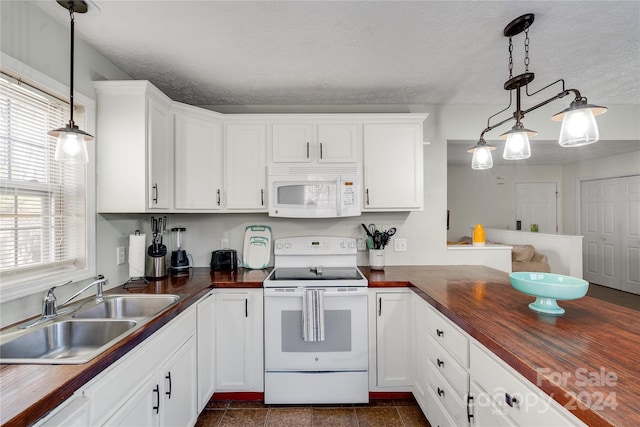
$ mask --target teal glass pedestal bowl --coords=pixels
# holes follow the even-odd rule
[[[553,315],[561,315],[565,313],[565,310],[557,304],[557,300],[568,300],[579,299],[586,295],[589,283],[585,280],[574,277],[550,273],[528,272],[514,272],[509,275],[512,286],[517,290],[525,294],[536,297],[535,302],[529,304],[529,308],[534,311],[541,313]]]

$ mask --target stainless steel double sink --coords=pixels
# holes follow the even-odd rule
[[[138,294],[105,295],[102,301],[97,303],[93,300],[76,305],[73,311],[60,315],[53,319],[27,329],[12,328],[0,334],[0,363],[23,364],[77,364],[86,363],[153,319],[162,312],[176,304],[186,295],[166,294],[160,295]]]

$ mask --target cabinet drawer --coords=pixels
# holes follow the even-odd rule
[[[584,424],[556,402],[503,362],[498,359],[476,343],[472,343],[470,353],[470,371],[472,379],[486,392],[490,395],[495,405],[517,423],[523,425],[572,426]]]
[[[461,396],[456,391],[444,378],[436,369],[435,365],[428,364],[427,372],[429,385],[428,388],[433,398],[442,403],[451,417],[455,421],[456,425],[467,425],[467,419],[466,395]]]
[[[428,356],[429,362],[453,387],[457,391],[459,395],[463,396],[466,394],[468,387],[468,373],[457,361],[436,342],[435,338],[428,334],[427,339]]]
[[[425,414],[429,422],[432,427],[449,427],[459,425],[468,425],[467,420],[462,424],[453,420],[449,413],[440,400],[436,392],[429,388],[426,391],[427,395],[426,400],[426,409]]]
[[[452,355],[464,368],[468,367],[469,353],[469,342],[466,336],[454,325],[450,321],[440,314],[430,306],[426,312],[427,316],[427,327],[430,335]]]

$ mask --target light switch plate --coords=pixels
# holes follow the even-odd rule
[[[121,247],[117,247],[117,254],[116,261],[116,265],[121,265],[125,263],[125,247],[123,246],[119,246]]]
[[[403,252],[407,251],[407,239],[394,239],[394,251],[399,252]]]

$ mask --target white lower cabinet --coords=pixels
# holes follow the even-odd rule
[[[458,425],[463,426],[468,425],[467,398],[469,383],[468,367],[469,363],[469,339],[466,334],[419,296],[414,293],[413,298],[416,329],[415,335],[416,349],[416,375],[414,381],[414,395],[432,425]]]
[[[205,407],[214,393],[215,389],[215,306],[215,301],[214,292],[211,291],[197,303],[197,352],[198,374],[198,405],[197,409],[200,413]]]
[[[470,371],[472,383],[477,394],[470,394],[473,402],[473,424],[479,426],[494,426],[499,419],[502,425],[545,426],[584,426],[586,425],[567,410],[504,362],[498,358],[477,342],[472,342],[470,352]]]
[[[196,329],[196,310],[194,306],[172,321],[150,338],[106,370],[88,384],[83,390],[82,395],[89,400],[90,418],[89,425],[131,426],[135,425],[158,426],[185,426],[194,425],[197,419],[197,366],[195,333]]]
[[[215,315],[215,379],[217,392],[260,392],[264,391],[263,332],[263,289],[218,289],[213,291],[215,295],[214,309]]]
[[[404,390],[410,390],[413,380],[413,346],[411,298],[412,292],[407,289],[397,289],[389,288],[385,290],[374,290],[370,301],[376,305],[370,309],[375,313],[375,320],[369,324],[375,325],[375,337],[369,340],[376,345],[375,352],[369,352],[375,354],[375,360],[370,362],[370,366],[375,366],[375,382],[370,381],[370,385],[375,389],[385,390],[391,388],[397,391]]]

